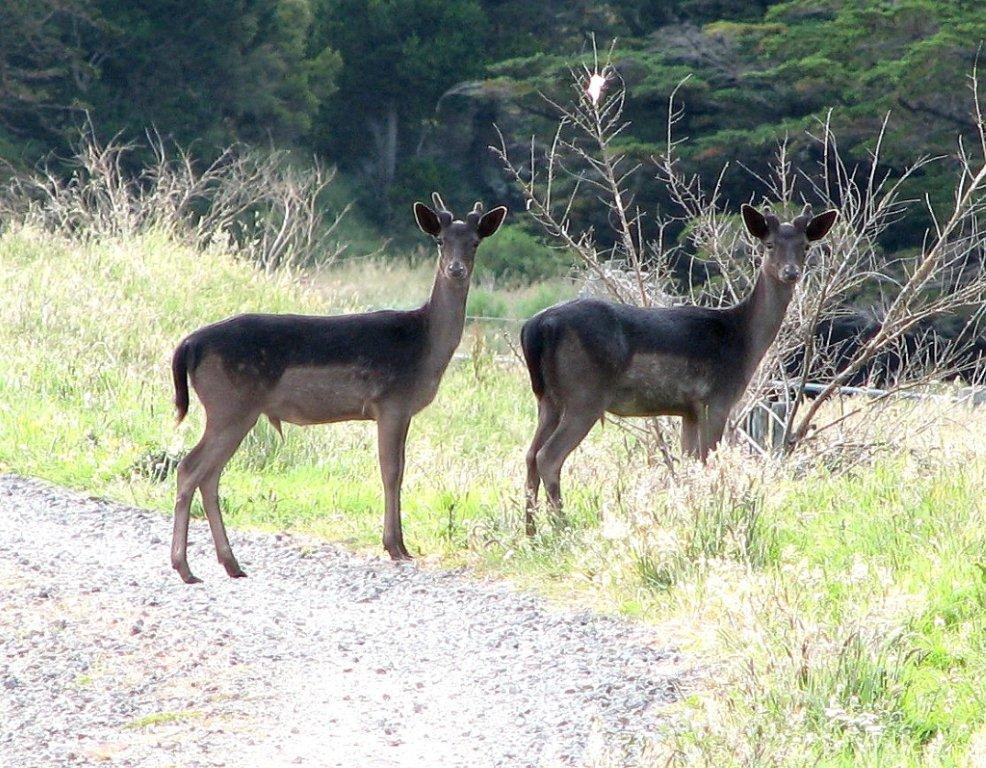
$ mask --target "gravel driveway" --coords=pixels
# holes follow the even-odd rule
[[[171,521],[163,515],[88,498],[26,478],[0,475],[0,765],[9,768],[99,764],[127,766],[439,766],[443,767],[596,765],[600,753],[619,766],[644,738],[660,734],[663,706],[674,698],[684,661],[641,626],[554,609],[503,584],[351,554],[333,546],[296,537],[232,531],[233,547],[250,578],[228,580],[215,560],[206,524],[193,520],[189,558],[206,583],[192,587],[182,584],[168,565]]]

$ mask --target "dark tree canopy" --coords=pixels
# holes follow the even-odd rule
[[[92,90],[92,102],[100,105],[98,121],[109,129],[136,128],[152,124],[165,128],[183,142],[200,141],[213,147],[231,139],[282,144],[298,141],[310,131],[312,114],[330,89],[339,60],[321,50],[309,52],[307,35],[312,21],[308,0],[201,0],[193,4],[177,0],[98,0],[97,4],[111,32],[103,37],[101,76]]]
[[[570,67],[590,55],[592,34],[602,49],[616,38],[615,64],[628,86],[627,116],[633,123],[621,138],[626,150],[646,164],[664,140],[668,93],[687,75],[680,97],[686,113],[679,132],[690,140],[681,150],[690,170],[712,179],[728,160],[735,168],[725,179],[727,197],[734,203],[764,191],[736,162],[761,170],[784,136],[792,140],[792,160],[808,168],[816,151],[804,133],[830,112],[844,155],[864,163],[886,112],[891,114],[883,155],[890,175],[921,154],[954,155],[957,138],[973,129],[967,76],[986,33],[986,5],[958,0],[615,0],[607,2],[547,0],[107,0],[7,0],[0,4],[0,157],[16,166],[27,164],[53,150],[61,152],[87,115],[101,136],[139,137],[151,127],[207,157],[234,141],[315,152],[355,179],[363,207],[391,225],[390,209],[439,185],[455,198],[502,197],[511,193],[488,150],[494,122],[517,143],[550,127],[552,117],[540,92],[566,99]],[[945,203],[947,167],[915,177],[911,192]],[[891,249],[913,247],[926,222],[914,220],[885,243]],[[661,205],[661,193],[646,170],[639,176],[639,200],[646,205]]]
[[[317,148],[337,158],[344,167],[362,170],[382,188],[394,182],[399,162],[419,143],[422,124],[433,116],[442,93],[460,81],[483,73],[487,33],[482,6],[474,0],[318,0],[315,39],[339,52],[342,61],[336,98],[322,105],[313,134]]]
[[[94,78],[98,77],[98,65],[84,41],[101,30],[98,18],[86,0],[6,0],[0,6],[0,156],[16,160],[21,153],[33,154],[44,150],[56,143],[62,130],[79,117],[74,112]]]

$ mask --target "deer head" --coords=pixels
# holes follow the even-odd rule
[[[813,217],[811,206],[806,204],[801,214],[789,223],[781,223],[777,216],[771,213],[763,214],[750,205],[742,205],[742,213],[745,225],[750,234],[764,243],[767,253],[763,266],[764,273],[778,282],[787,285],[795,285],[802,276],[809,244],[824,237],[835,222],[837,212],[833,208]]]
[[[506,206],[499,206],[484,214],[482,202],[477,202],[464,221],[455,219],[436,192],[432,196],[434,209],[418,201],[414,206],[414,215],[420,229],[437,240],[439,251],[439,272],[451,281],[468,282],[472,272],[477,248],[481,241],[495,233],[502,223],[507,212]]]

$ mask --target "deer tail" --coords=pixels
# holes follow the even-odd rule
[[[545,323],[543,315],[536,315],[523,324],[521,334],[521,344],[524,357],[530,376],[532,389],[538,400],[544,395],[545,389],[544,362],[544,352],[546,343],[550,341],[547,337],[551,331],[550,324]]]
[[[175,349],[172,359],[172,372],[175,391],[174,403],[176,410],[177,423],[181,422],[188,412],[189,404],[188,371],[190,354],[192,350],[189,341],[185,338]]]

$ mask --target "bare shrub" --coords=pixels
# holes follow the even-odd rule
[[[113,139],[103,144],[90,128],[83,132],[68,161],[69,173],[46,166],[30,173],[14,175],[0,202],[6,219],[16,219],[71,238],[94,239],[124,237],[157,230],[201,249],[215,243],[228,246],[266,271],[332,260],[344,249],[334,241],[336,228],[351,206],[347,205],[332,218],[325,218],[322,196],[336,174],[317,161],[306,167],[299,166],[283,151],[260,152],[235,145],[226,149],[211,163],[201,164],[185,148],[168,146],[157,134],[148,134],[146,146]]]
[[[817,172],[794,171],[783,142],[768,177],[760,177],[776,213],[791,215],[808,202],[840,209],[840,219],[823,245],[812,250],[805,279],[796,294],[777,339],[734,412],[727,432],[759,452],[763,450],[739,428],[753,409],[770,399],[784,404],[776,410],[782,452],[804,456],[867,445],[866,420],[849,418],[863,408],[855,404],[839,413],[823,407],[849,384],[879,376],[882,386],[865,408],[953,378],[972,353],[986,314],[986,290],[981,223],[986,175],[986,127],[980,116],[977,74],[970,78],[981,144],[972,151],[960,145],[953,210],[942,214],[925,202],[906,198],[906,180],[930,164],[946,162],[944,158],[918,158],[897,178],[880,169],[886,119],[868,164],[849,165],[827,120],[808,136],[820,149]],[[653,159],[658,181],[666,186],[674,209],[649,216],[634,205],[629,179],[641,169],[619,150],[619,138],[628,125],[622,116],[626,92],[617,70],[597,57],[595,63],[572,73],[574,97],[567,105],[549,101],[559,116],[558,128],[547,143],[533,139],[523,160],[515,160],[502,134],[496,152],[526,200],[528,210],[549,237],[575,255],[585,274],[587,291],[642,306],[702,305],[726,307],[749,294],[756,274],[757,248],[722,198],[719,180],[710,188],[683,171],[673,130],[683,111],[672,91],[664,153]],[[880,236],[919,206],[926,206],[934,222],[920,250],[887,258],[880,245]],[[879,297],[864,308],[872,319],[872,333],[850,349],[820,337],[820,330],[857,310],[862,295]],[[610,246],[600,247],[598,234],[575,215],[595,205],[603,206],[612,229]],[[666,458],[669,428],[664,419],[654,419],[646,433]],[[943,317],[961,318],[961,331],[947,338],[933,330],[932,322]],[[590,95],[587,84],[602,77],[602,93]],[[672,266],[687,263],[686,280],[676,279]],[[684,230],[684,235],[673,242],[666,233]],[[809,383],[822,385],[807,399]],[[839,439],[821,439],[828,432],[838,433]]]

